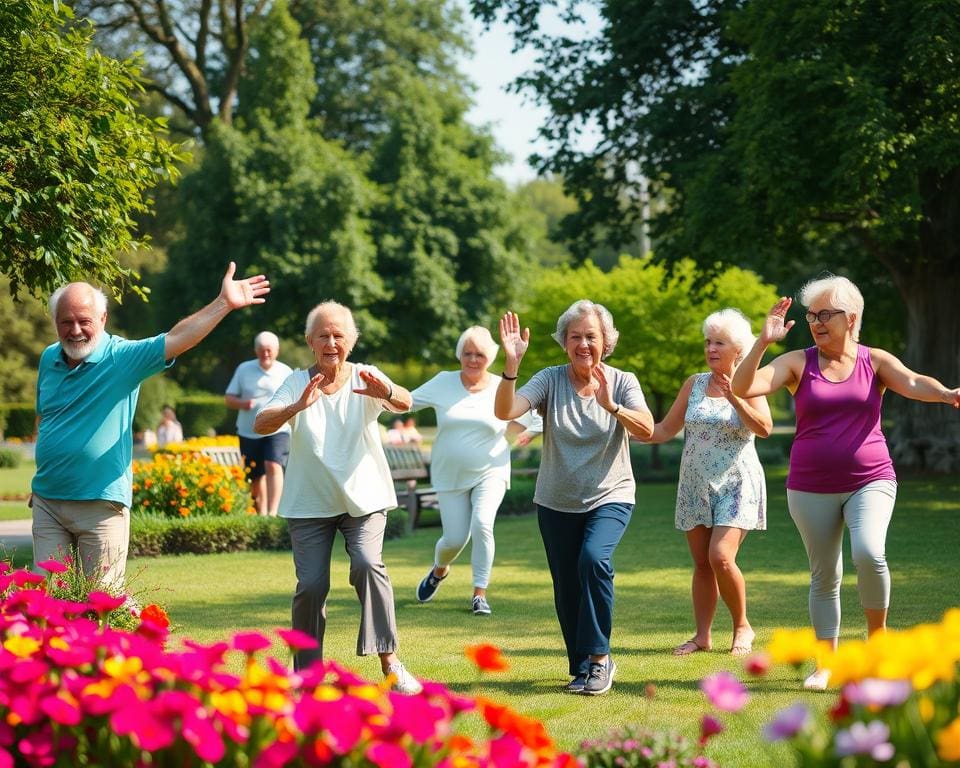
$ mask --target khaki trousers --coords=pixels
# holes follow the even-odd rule
[[[29,502],[33,512],[32,531],[35,569],[38,563],[52,559],[62,560],[67,556],[79,553],[81,567],[87,576],[100,579],[105,586],[123,590],[129,541],[130,523],[129,508],[118,502],[101,500],[81,501],[47,499],[34,494]]]
[[[346,551],[350,559],[349,583],[355,588],[361,607],[360,624],[357,642],[357,656],[395,652],[398,646],[393,589],[381,556],[387,515],[383,512],[376,512],[360,517],[352,517],[345,514],[328,518],[288,518],[297,582],[292,607],[292,627],[318,640],[319,648],[299,651],[294,658],[295,669],[302,669],[323,656],[323,640],[326,624],[326,601],[330,588],[330,572],[333,543],[338,530],[343,534]]]

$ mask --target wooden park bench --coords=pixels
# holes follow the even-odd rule
[[[399,504],[407,509],[408,517],[408,527],[411,531],[415,529],[419,521],[420,511],[426,507],[435,508],[439,505],[436,491],[428,485],[420,485],[420,480],[429,483],[429,469],[418,446],[414,445],[385,445],[384,448],[391,472],[391,476],[396,486]]]
[[[243,458],[238,446],[206,446],[201,449],[201,453],[210,457],[214,463],[226,466],[243,466]]]

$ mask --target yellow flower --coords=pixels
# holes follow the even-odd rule
[[[12,635],[3,642],[3,647],[12,654],[20,658],[26,658],[34,654],[41,647],[41,643],[36,639],[22,635]]]
[[[821,650],[813,630],[809,628],[795,631],[783,630],[775,630],[767,650],[774,661],[778,663],[788,663],[798,665],[810,659],[816,659]]]
[[[925,724],[931,721],[935,713],[935,705],[929,697],[925,696],[918,699],[918,711],[921,719]]]

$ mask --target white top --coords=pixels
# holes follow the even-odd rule
[[[482,479],[491,475],[502,479],[510,487],[510,447],[505,436],[509,422],[498,419],[494,414],[494,400],[501,378],[491,373],[488,385],[482,390],[470,393],[462,383],[459,371],[446,371],[438,374],[412,392],[413,402],[412,410],[432,407],[436,410],[438,431],[432,448],[430,474],[431,485],[438,491],[466,490],[475,487]],[[532,431],[542,431],[542,423],[537,415],[530,413],[517,420]]]
[[[367,370],[389,384],[389,379],[373,366],[351,364],[350,377],[338,391],[330,395],[321,393],[316,403],[297,414],[289,422],[292,428],[290,450],[278,514],[287,518],[324,518],[347,514],[357,517],[396,507],[397,501],[390,471],[381,442],[377,418],[384,409],[383,401],[352,392],[366,387],[359,377],[360,370]],[[288,407],[300,398],[310,378],[308,371],[296,369],[281,385],[264,407]]]
[[[239,410],[236,425],[238,435],[247,438],[257,439],[264,436],[254,432],[253,426],[256,416],[263,408],[286,378],[292,373],[292,368],[276,360],[268,371],[261,367],[258,358],[241,363],[236,369],[225,393],[245,400],[249,399],[255,402],[250,410]],[[289,425],[285,424],[273,434],[291,431]]]
[[[183,436],[182,425],[177,421],[168,422],[162,421],[158,426],[156,433],[156,445],[161,448],[169,444],[183,442]]]

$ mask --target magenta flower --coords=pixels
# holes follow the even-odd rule
[[[57,560],[51,559],[36,563],[37,567],[41,568],[52,574],[55,573],[62,573],[68,570],[68,566]]]
[[[276,633],[286,644],[292,650],[314,649],[319,647],[317,640],[309,635],[299,630],[291,629],[277,629]]]
[[[810,718],[810,712],[805,705],[798,703],[777,713],[772,721],[766,724],[762,730],[763,737],[770,742],[776,742],[792,738],[805,727]]]
[[[849,684],[843,688],[843,696],[852,704],[867,706],[883,707],[898,706],[908,699],[912,691],[912,687],[909,681],[903,680],[887,680],[872,678]]]
[[[118,608],[126,602],[126,596],[114,596],[104,592],[95,590],[90,592],[87,598],[87,602],[91,609],[100,614],[106,614]]]
[[[245,653],[250,654],[270,648],[272,643],[268,638],[261,633],[257,632],[240,632],[233,636],[233,648]]]
[[[395,744],[384,743],[376,743],[367,748],[365,755],[369,761],[380,768],[411,768],[412,764],[412,760],[407,751]]]
[[[890,760],[894,756],[895,750],[894,746],[888,741],[890,734],[888,726],[880,721],[873,721],[868,724],[857,722],[853,723],[849,729],[838,731],[835,738],[835,746],[836,754],[840,757],[859,754],[868,754],[875,760],[881,762]]]
[[[77,725],[82,721],[83,713],[76,700],[72,697],[68,698],[62,695],[56,694],[44,698],[40,703],[40,709],[52,720],[60,725],[71,726]]]
[[[727,672],[721,671],[709,676],[701,681],[700,687],[712,705],[721,711],[738,712],[744,707],[749,699],[749,695],[745,686],[737,680],[734,676]]]
[[[700,736],[699,742],[701,746],[705,745],[711,737],[721,733],[725,730],[724,725],[716,718],[708,714],[703,716],[701,721]]]

